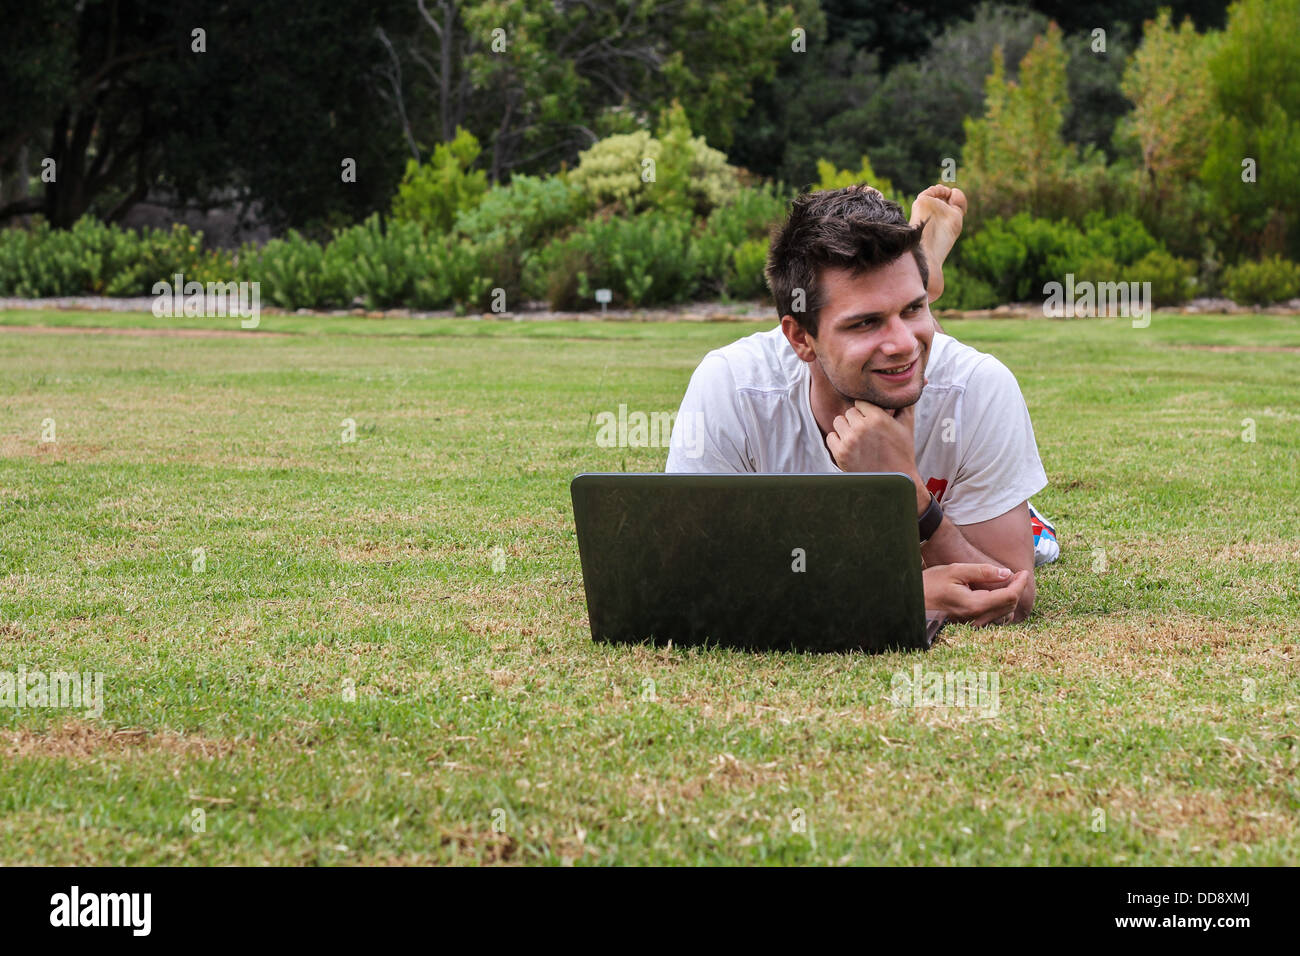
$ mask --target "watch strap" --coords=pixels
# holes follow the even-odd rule
[[[936,497],[931,493],[930,502],[926,509],[918,518],[918,525],[920,543],[926,543],[938,529],[943,519],[943,513]]]

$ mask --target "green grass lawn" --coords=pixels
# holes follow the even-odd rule
[[[264,316],[258,333],[203,337],[0,330],[0,670],[103,672],[103,716],[45,708],[0,708],[0,864],[499,863],[1294,863],[1298,847],[1297,719],[1300,553],[1300,318],[1156,316],[1147,330],[1124,321],[946,321],[947,332],[1002,359],[1020,378],[1051,484],[1034,502],[1061,527],[1062,560],[1040,572],[1037,608],[1027,624],[978,630],[952,625],[929,654],[819,656],[611,647],[590,641],[567,487],[577,471],[661,469],[666,449],[597,447],[592,415],[600,410],[672,411],[705,351],[772,324],[532,323]],[[890,680],[919,662],[926,672],[983,671],[999,677],[998,715],[957,707],[894,707]],[[0,313],[5,325],[236,328],[238,320],[18,311]]]

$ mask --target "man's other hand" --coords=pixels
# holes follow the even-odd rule
[[[943,611],[953,620],[969,623],[977,627],[1010,619],[1030,578],[1030,572],[1026,570],[1013,573],[1008,569],[986,564],[948,564],[925,569],[923,575],[926,610]]]

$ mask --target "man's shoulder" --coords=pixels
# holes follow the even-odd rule
[[[731,384],[738,390],[775,391],[787,391],[798,376],[802,364],[779,326],[773,329],[752,334],[709,352],[701,363],[698,372],[709,376],[729,374]]]
[[[993,388],[1016,383],[1015,377],[1005,365],[993,355],[983,352],[944,333],[936,333],[932,347],[932,361],[926,366],[927,387],[955,389],[963,391],[970,388]]]

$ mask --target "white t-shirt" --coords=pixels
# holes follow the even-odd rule
[[[1014,375],[997,359],[936,331],[925,371],[928,382],[915,409],[916,459],[920,475],[956,525],[970,524],[996,518],[1047,486],[1047,480],[1037,450],[1029,412]],[[753,334],[707,354],[693,374],[674,424],[666,471],[703,473],[732,472],[802,473],[840,472],[827,448],[811,409],[811,367],[798,357],[779,326],[771,331]]]

